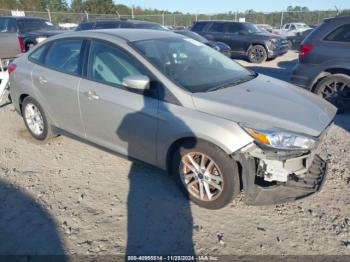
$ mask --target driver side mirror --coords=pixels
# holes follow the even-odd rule
[[[244,30],[240,30],[239,33],[241,35],[248,35],[248,31]]]
[[[123,78],[122,84],[127,87],[139,90],[146,90],[150,88],[150,80],[148,76],[142,75],[133,75]]]

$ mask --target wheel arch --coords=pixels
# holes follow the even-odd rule
[[[23,93],[25,94],[22,94],[19,96],[18,103],[20,111],[21,115],[22,113],[22,106],[23,102],[26,97],[29,97],[29,94]]]
[[[333,67],[324,70],[317,75],[314,80],[311,86],[311,91],[314,92],[317,85],[321,80],[328,76],[336,74],[344,74],[350,76],[350,69],[345,68],[341,67]]]

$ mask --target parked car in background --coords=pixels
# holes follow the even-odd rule
[[[1,45],[0,52],[0,58],[4,60],[15,57],[19,54],[27,51],[33,46],[51,36],[65,32],[66,31],[59,30],[57,27],[47,20],[41,18],[33,17],[22,17],[2,16],[0,19],[0,41]]]
[[[218,209],[230,203],[239,194],[242,184],[247,204],[265,204],[280,203],[304,197],[320,190],[326,174],[326,162],[315,153],[335,115],[337,109],[322,98],[282,81],[252,72],[225,56],[205,45],[181,35],[159,30],[117,29],[113,30],[95,30],[63,34],[49,39],[30,52],[19,57],[11,65],[11,94],[16,111],[21,115],[30,134],[36,139],[42,141],[54,134],[68,134],[132,158],[141,160],[169,171],[192,201],[205,208]]]
[[[207,39],[200,35],[194,32],[187,30],[174,30],[174,32],[188,37],[202,43],[207,45],[224,54],[229,57],[231,57],[231,47],[226,44],[222,42],[212,41],[207,40]]]
[[[273,29],[273,27],[267,24],[256,24],[256,26],[260,29],[264,31],[266,31],[270,33],[272,33]]]
[[[298,33],[300,33],[313,28],[304,23],[286,23],[288,24],[284,24],[280,29],[276,29],[272,31],[272,33],[284,36],[294,36]]]
[[[350,16],[338,17],[327,19],[318,27],[312,31],[302,43],[300,49],[299,62],[293,70],[292,75],[292,80],[295,84],[303,87],[321,96],[337,106],[339,112],[343,112],[350,108]]]
[[[126,19],[105,19],[103,20],[99,20],[93,21],[83,22],[79,24],[75,31],[91,30],[102,29],[123,28],[131,28],[146,29],[163,30],[161,31],[170,30],[165,27],[157,23],[156,23],[145,21]]]
[[[288,49],[288,44],[286,39],[267,32],[263,32],[252,23],[227,21],[198,21],[192,26],[191,30],[203,36],[209,40],[223,42],[230,46],[232,55],[237,56],[242,56],[247,57],[250,62],[255,63],[262,63],[268,59],[272,59],[286,53]]]
[[[286,39],[288,40],[288,44],[290,49],[299,49],[300,45],[302,42],[314,29],[307,29],[309,30],[304,30],[306,31],[296,33],[296,35],[291,36],[287,36]]]

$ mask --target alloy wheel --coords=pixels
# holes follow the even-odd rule
[[[222,174],[219,168],[215,162],[211,158],[205,154],[197,152],[192,152],[183,156],[180,163],[180,172],[181,180],[184,185],[189,193],[194,197],[202,201],[212,201],[216,199],[220,196],[223,191],[224,187],[224,182]]]
[[[31,132],[37,136],[39,136],[43,134],[44,130],[44,123],[42,115],[39,109],[34,104],[30,103],[28,103],[25,108],[24,114],[25,120]]]
[[[332,79],[329,79],[331,80],[325,82],[321,87],[319,91],[319,94],[323,96],[322,97],[330,102],[339,108],[339,110],[342,110],[349,106],[350,102],[350,85],[341,81]]]

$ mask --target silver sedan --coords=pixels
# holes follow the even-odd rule
[[[205,208],[216,209],[225,206],[243,189],[247,203],[259,205],[284,202],[309,195],[322,187],[326,171],[326,163],[314,153],[328,127],[332,122],[337,110],[331,104],[308,92],[284,82],[252,72],[211,48],[190,38],[169,32],[132,29],[116,29],[68,33],[50,38],[17,59],[11,64],[10,89],[16,111],[21,115],[28,130],[35,139],[45,141],[55,135],[68,135],[113,151],[133,159],[137,159],[167,170],[175,176],[186,194],[192,201]]]

